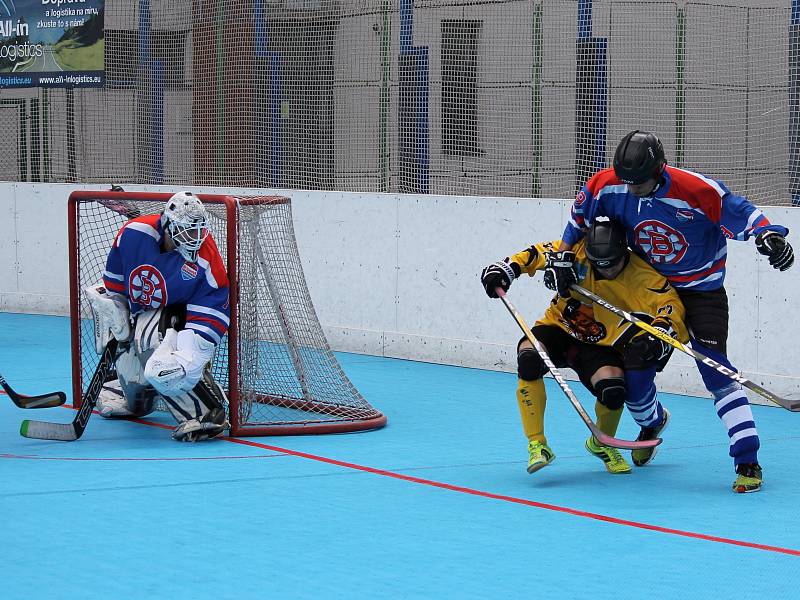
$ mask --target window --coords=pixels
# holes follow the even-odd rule
[[[131,30],[105,30],[105,70],[107,87],[118,88],[135,88],[137,84],[138,54],[138,32]],[[164,65],[164,84],[167,89],[173,89],[184,85],[184,69],[185,51],[188,33],[186,30],[174,31],[153,30],[151,34],[150,60],[162,60]]]
[[[441,52],[442,104],[442,152],[447,155],[461,157],[479,156],[484,153],[478,146],[477,123],[477,70],[478,48],[483,22],[479,20],[443,20],[441,26],[442,36]]]

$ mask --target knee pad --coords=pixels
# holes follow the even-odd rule
[[[621,378],[608,378],[601,380],[594,385],[594,392],[598,401],[611,410],[617,410],[623,407],[627,394],[627,390],[625,380]]]
[[[534,381],[542,378],[549,370],[535,349],[531,348],[522,348],[518,354],[518,375],[521,380]]]

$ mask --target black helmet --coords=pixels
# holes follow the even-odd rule
[[[624,228],[621,224],[615,221],[600,221],[593,224],[586,237],[585,251],[588,259],[595,267],[606,268],[613,266],[626,256],[628,252],[627,240]]]
[[[629,133],[621,140],[616,149],[613,164],[616,175],[625,183],[637,185],[643,183],[652,178],[657,180],[666,162],[662,143],[657,136],[651,133],[636,130]]]

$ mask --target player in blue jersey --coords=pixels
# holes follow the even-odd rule
[[[695,172],[668,166],[660,139],[650,132],[632,131],[622,139],[615,152],[613,168],[606,168],[593,175],[578,194],[572,206],[571,217],[562,236],[562,245],[548,257],[549,267],[545,274],[545,284],[565,296],[574,278],[572,246],[581,239],[596,217],[605,216],[625,225],[630,248],[662,274],[676,289],[684,305],[693,348],[733,370],[726,356],[728,329],[728,297],[723,287],[729,239],[744,240],[754,237],[757,251],[768,257],[771,265],[782,272],[794,263],[793,249],[785,239],[789,229],[772,223],[748,200],[731,192],[720,182]],[[715,399],[715,408],[729,435],[729,454],[733,458],[736,475],[733,490],[740,493],[758,491],[762,484],[762,472],[757,455],[760,444],[749,402],[741,385],[699,361],[698,367],[706,387]]]
[[[112,335],[120,342],[116,364],[118,380],[106,383],[97,402],[98,413],[107,418],[140,417],[152,412],[156,398],[161,397],[178,424],[172,435],[178,441],[197,441],[220,436],[229,425],[226,418],[224,392],[210,374],[209,365],[217,345],[228,329],[229,321],[228,278],[220,253],[208,230],[208,215],[201,201],[192,192],[179,192],[168,200],[162,213],[133,218],[120,229],[108,255],[102,282],[85,289],[94,314],[97,351],[101,352]]]

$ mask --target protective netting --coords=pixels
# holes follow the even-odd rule
[[[0,162],[3,178],[15,180],[229,185],[280,188],[568,198],[595,169],[608,164],[617,141],[630,129],[651,129],[663,139],[669,163],[713,175],[760,205],[800,202],[800,44],[800,11],[796,0],[733,0],[714,2],[595,0],[464,1],[456,0],[174,0],[168,2],[108,0],[105,4],[105,89],[0,90],[0,102],[21,102],[21,108],[0,106],[3,123],[22,110],[28,143],[16,125],[0,129],[4,148],[22,148],[19,159]]]
[[[213,377],[227,389],[233,434],[292,434],[365,429],[383,426],[386,418],[371,406],[352,385],[330,349],[316,315],[304,279],[294,238],[289,198],[261,197],[236,198],[200,195],[211,216],[211,231],[227,265],[231,292],[231,327],[216,351],[212,366]],[[77,301],[73,318],[77,326],[77,346],[72,350],[82,392],[91,378],[99,358],[95,350],[94,326],[83,288],[100,280],[107,255],[120,228],[130,217],[161,212],[169,194],[107,193],[75,192],[70,210],[75,212],[74,238],[76,266],[72,292]]]

